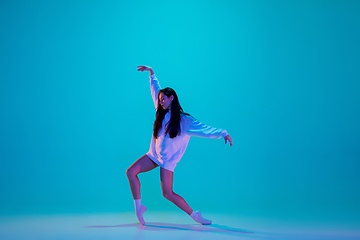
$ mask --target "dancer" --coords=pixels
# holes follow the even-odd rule
[[[153,134],[149,151],[135,162],[127,169],[126,173],[129,180],[131,190],[134,200],[136,216],[141,224],[146,225],[142,214],[148,209],[141,203],[140,186],[140,182],[137,175],[140,173],[149,171],[160,166],[160,174],[162,191],[164,197],[173,203],[193,218],[195,221],[204,225],[209,225],[213,222],[204,218],[199,210],[194,212],[184,199],[179,195],[173,192],[173,172],[176,165],[180,160],[186,150],[190,137],[193,136],[218,139],[222,137],[225,139],[225,144],[229,141],[232,147],[232,140],[225,130],[215,128],[205,125],[183,111],[180,105],[176,92],[169,87],[162,89],[151,67],[140,65],[138,71],[150,71],[150,81],[151,93],[156,109],[156,117],[153,128]]]

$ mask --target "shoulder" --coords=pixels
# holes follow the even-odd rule
[[[189,114],[185,113],[181,113],[181,122],[182,120],[183,124],[190,125],[195,121],[197,120],[192,116]]]
[[[181,119],[187,120],[188,119],[194,119],[194,117],[187,113],[180,113]]]

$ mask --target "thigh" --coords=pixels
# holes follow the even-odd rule
[[[149,171],[159,166],[154,162],[146,155],[144,155],[136,161],[130,166],[128,170],[136,174]]]
[[[160,172],[161,184],[163,192],[172,192],[173,182],[173,172],[163,168],[160,168]]]

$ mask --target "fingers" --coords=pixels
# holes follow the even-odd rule
[[[139,71],[143,72],[144,70],[148,70],[148,68],[147,67],[143,65],[138,65],[140,66],[136,66],[138,67],[137,71]]]
[[[232,140],[230,136],[229,135],[227,136],[230,143],[230,146],[232,146]]]
[[[228,140],[230,144],[231,147],[232,145],[232,140],[230,136],[228,135],[223,139],[225,139],[225,143],[226,145]]]

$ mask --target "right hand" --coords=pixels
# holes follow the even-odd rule
[[[147,71],[152,72],[152,68],[148,66],[141,65],[136,67],[138,67],[138,70],[136,71],[142,71],[140,72]]]

